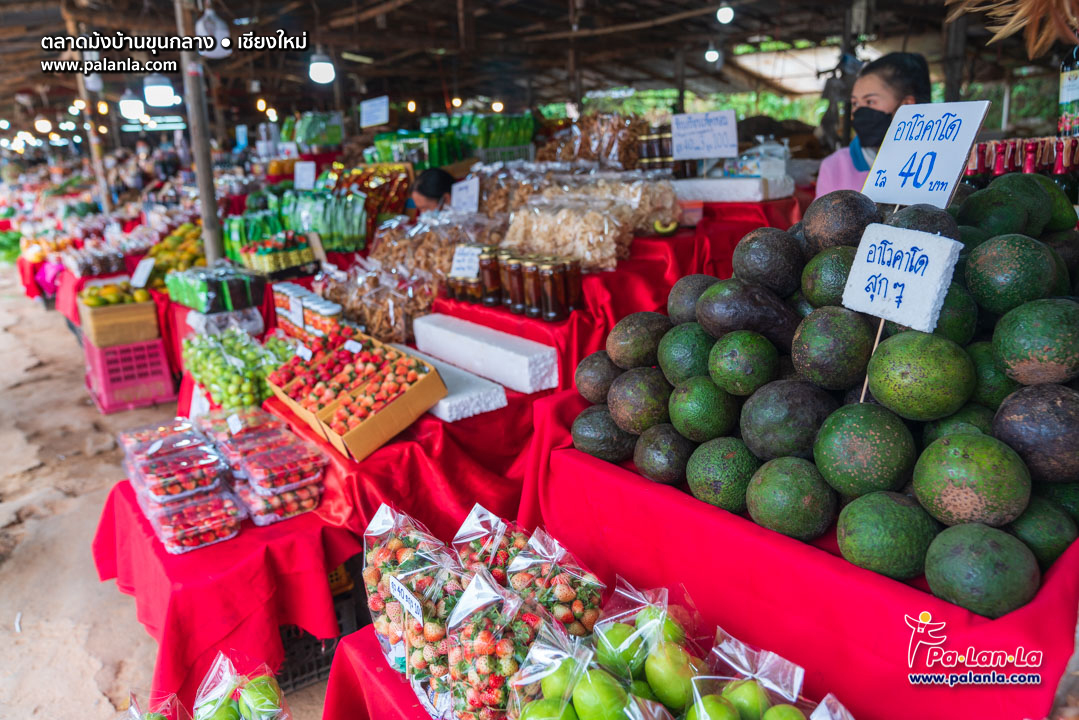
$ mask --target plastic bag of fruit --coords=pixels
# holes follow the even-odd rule
[[[190,715],[180,702],[176,694],[151,693],[147,698],[140,698],[134,693],[130,693],[128,709],[120,715],[118,720],[190,720]]]
[[[176,417],[166,421],[148,424],[124,431],[118,434],[117,443],[128,456],[145,451],[159,441],[163,442],[173,437],[188,438],[195,432],[196,428],[188,418]]]
[[[258,407],[253,408],[244,408],[234,411],[218,410],[198,418],[195,422],[198,430],[220,447],[222,443],[234,442],[250,436],[288,427],[286,422]]]
[[[243,674],[239,673],[233,661],[220,651],[199,686],[195,699],[194,720],[216,720],[241,717],[245,720],[291,720],[292,714],[276,680],[265,664],[248,663],[251,669]]]
[[[594,656],[594,650],[581,638],[571,637],[559,623],[551,623],[542,627],[517,673],[509,681],[510,693],[508,713],[511,718],[527,717],[562,718],[572,701],[572,694],[577,683],[587,671]]]
[[[527,532],[515,523],[501,519],[477,503],[463,522],[452,541],[452,545],[462,566],[466,569],[474,572],[485,567],[498,583],[505,586],[508,578],[507,569],[517,556],[528,544],[529,536]]]
[[[534,600],[551,612],[555,620],[562,624],[570,635],[582,637],[590,634],[600,615],[600,605],[605,585],[593,574],[585,570],[572,554],[540,527],[532,535],[526,546],[510,563],[506,570],[510,587],[523,596]]]
[[[388,665],[404,675],[410,656],[411,644],[406,636],[406,626],[414,632],[416,615],[420,616],[420,633],[422,637],[422,608],[414,593],[416,588],[424,588],[450,560],[446,546],[416,520],[383,504],[372,519],[364,533],[365,562],[362,574],[374,628]],[[412,590],[404,583],[411,583]]]
[[[506,717],[509,693],[508,680],[518,671],[541,627],[553,622],[546,611],[499,584],[485,568],[480,568],[459,600],[448,620],[449,639],[448,660],[453,700],[453,717],[459,720],[472,720],[479,717],[491,720],[500,720]]]

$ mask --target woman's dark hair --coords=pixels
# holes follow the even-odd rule
[[[875,73],[890,87],[896,92],[900,99],[913,96],[917,103],[931,103],[931,85],[928,65],[924,56],[916,53],[891,52],[863,66],[859,73],[860,77]]]
[[[417,176],[413,190],[432,200],[441,200],[445,194],[450,193],[455,178],[447,172],[438,168],[432,168],[423,171]]]

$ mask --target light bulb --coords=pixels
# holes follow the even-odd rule
[[[309,68],[309,76],[311,80],[319,84],[327,84],[333,82],[336,76],[335,68],[331,59],[326,55],[322,53],[316,53],[312,56]]]
[[[144,114],[144,102],[128,88],[124,92],[119,101],[119,111],[122,116],[130,121],[138,118]]]
[[[5,119],[0,119],[0,130],[5,130],[9,129],[10,125],[9,121]]]
[[[492,111],[496,113],[501,113],[504,108],[503,102],[495,100],[497,101],[492,102],[491,107]]]
[[[452,107],[458,108],[462,106],[463,102],[460,97],[454,97],[451,101]]]
[[[77,116],[79,114],[80,110],[75,105],[71,105],[67,110],[69,114],[73,116]]]
[[[60,139],[60,135],[56,132],[50,132],[48,136],[49,140],[51,141],[55,141]]]
[[[98,133],[104,135],[108,133],[108,129],[107,127],[103,125],[99,125],[97,129]]]
[[[52,129],[52,124],[48,119],[43,116],[38,116],[34,125],[35,129],[38,133],[45,134],[49,133]]]
[[[73,141],[77,144],[81,143],[82,141],[82,137],[78,135],[73,136]]]
[[[716,13],[716,18],[718,22],[725,25],[731,23],[734,18],[734,9],[728,5],[725,4],[719,8]]]
[[[406,107],[408,112],[412,113],[416,112],[417,106],[416,102],[413,100],[409,100]]]
[[[109,107],[106,101],[102,100],[97,103],[97,110],[98,114],[103,115],[107,115],[109,111]]]
[[[174,99],[175,93],[172,84],[166,76],[158,73],[154,73],[145,77],[143,81],[143,87],[146,104],[152,107],[168,107],[175,104]]]
[[[715,48],[714,44],[710,42],[708,47],[704,55],[706,62],[713,63],[718,62],[720,55],[719,51]]]
[[[265,99],[259,98],[256,102],[256,107],[257,111],[262,112],[266,111],[267,105]]]
[[[156,121],[151,120],[147,125],[148,129],[153,129],[157,127],[157,125]]]
[[[139,118],[140,123],[145,124],[149,123],[151,121],[151,117],[147,114],[143,113]]]
[[[85,109],[86,105],[85,101],[80,98],[73,100],[72,106],[81,111],[81,110]]]

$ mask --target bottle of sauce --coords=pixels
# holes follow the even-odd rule
[[[522,262],[520,258],[514,257],[509,259],[508,264],[508,273],[509,285],[507,290],[510,298],[509,311],[515,314],[524,314],[526,307],[524,293],[524,280]]]
[[[500,305],[502,300],[502,292],[500,266],[497,255],[493,251],[485,250],[479,256],[479,263],[480,277],[483,284],[483,305],[493,307]]]
[[[560,262],[545,259],[539,267],[542,289],[542,320],[549,322],[556,322],[566,318],[564,303],[565,290],[564,283],[564,274]]]
[[[567,312],[571,312],[575,310],[579,310],[583,308],[582,270],[580,261],[575,259],[568,259],[565,263],[566,272],[565,276],[566,298],[566,308]]]
[[[509,281],[508,266],[509,260],[514,257],[514,253],[509,250],[500,250],[497,255],[500,277],[500,286],[506,291],[502,293],[501,301],[504,308],[508,310],[512,302],[510,295],[508,291],[510,285]]]
[[[534,258],[527,258],[522,261],[522,272],[524,280],[524,289],[525,315],[530,318],[539,318],[542,314],[542,284],[539,272],[539,262]]]

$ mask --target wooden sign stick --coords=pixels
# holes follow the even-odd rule
[[[873,347],[871,353],[871,357],[879,345],[883,329],[886,321],[882,318],[879,323]],[[868,386],[868,372],[867,372],[863,385],[859,402],[864,404]]]

